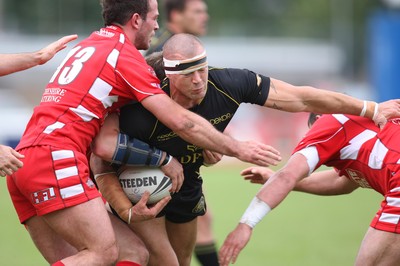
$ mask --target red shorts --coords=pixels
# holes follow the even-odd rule
[[[13,203],[21,223],[36,215],[42,215],[62,209],[83,203],[100,196],[100,194],[95,185],[90,178],[89,174],[88,161],[86,155],[76,151],[70,150],[62,150],[49,146],[37,146],[20,150],[19,152],[25,155],[23,167],[11,176],[7,176],[7,185]]]
[[[391,188],[389,190],[385,195],[385,199],[381,202],[381,207],[375,216],[370,225],[372,227],[378,230],[400,234],[400,173],[391,178],[390,183]]]

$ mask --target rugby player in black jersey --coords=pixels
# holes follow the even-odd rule
[[[321,90],[306,86],[294,86],[282,81],[264,76],[248,70],[208,67],[205,49],[199,40],[195,36],[188,34],[176,34],[164,46],[163,55],[164,69],[167,78],[162,82],[162,88],[177,103],[209,120],[219,130],[223,132],[241,103],[250,103],[289,112],[343,113],[366,116],[373,119],[377,123],[384,123],[387,119],[384,115],[399,107],[397,102],[381,104],[359,100],[347,95],[325,90]],[[105,160],[117,163],[134,164],[139,140],[149,144],[147,154],[150,158],[154,152],[161,150],[168,153],[161,169],[168,175],[169,167],[174,168],[173,172],[178,171],[176,164],[169,163],[168,156],[173,156],[182,164],[184,172],[184,180],[179,192],[173,194],[171,200],[156,219],[138,223],[133,222],[129,225],[144,241],[150,253],[149,265],[190,265],[191,256],[195,241],[197,217],[205,213],[206,205],[202,189],[202,181],[200,169],[204,161],[204,152],[202,148],[186,142],[162,124],[150,113],[139,104],[132,104],[121,109],[120,118],[115,114],[108,117],[94,144],[95,153]],[[107,164],[94,163],[93,172],[99,175],[98,182],[100,190],[108,194],[106,198],[117,211],[122,210],[128,200],[121,190],[116,176]],[[127,146],[130,154],[117,154],[115,144]],[[98,162],[101,158],[93,157],[91,162]],[[141,153],[146,145],[141,145]],[[215,158],[218,162],[218,155],[214,153]]]

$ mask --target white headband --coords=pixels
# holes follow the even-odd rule
[[[164,69],[166,74],[187,74],[198,70],[207,66],[208,65],[207,61],[206,52],[205,50],[203,53],[194,57],[188,59],[180,60],[169,60],[165,58],[163,58],[164,65]]]

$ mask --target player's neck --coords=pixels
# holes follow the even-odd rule
[[[186,109],[188,109],[193,108],[193,107],[198,105],[202,100],[202,98],[200,99],[192,99],[186,96],[178,91],[174,90],[171,90],[171,94],[170,97],[177,103]]]

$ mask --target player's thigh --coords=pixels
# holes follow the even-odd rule
[[[166,221],[167,230],[171,244],[180,261],[182,266],[184,261],[190,260],[195,244],[196,240],[197,224],[197,218],[185,223],[175,223],[168,221]]]
[[[146,246],[150,254],[149,265],[178,265],[178,261],[174,251],[169,241],[165,226],[165,217],[160,217],[144,221],[135,223],[134,221],[129,225],[136,234],[142,239]]]
[[[118,261],[132,261],[137,263],[141,265],[147,265],[149,257],[149,253],[144,243],[133,231],[128,225],[116,216],[109,212],[109,216],[116,236],[118,249],[119,249],[119,254]]]
[[[400,234],[393,233],[375,229],[370,227],[367,232],[362,242],[356,261],[356,266],[383,265],[399,265],[400,257]]]
[[[38,216],[34,216],[25,223],[27,231],[28,231],[35,245],[41,253],[48,263],[52,264],[66,257],[72,256],[77,253],[77,249],[72,246],[63,239],[46,223],[42,217]]]
[[[107,211],[101,198],[95,198],[84,203],[47,214],[43,216],[46,221],[53,229],[58,234],[69,243],[79,250],[83,250],[86,249],[94,251],[101,251],[108,250],[116,246],[116,240],[112,225]]]

